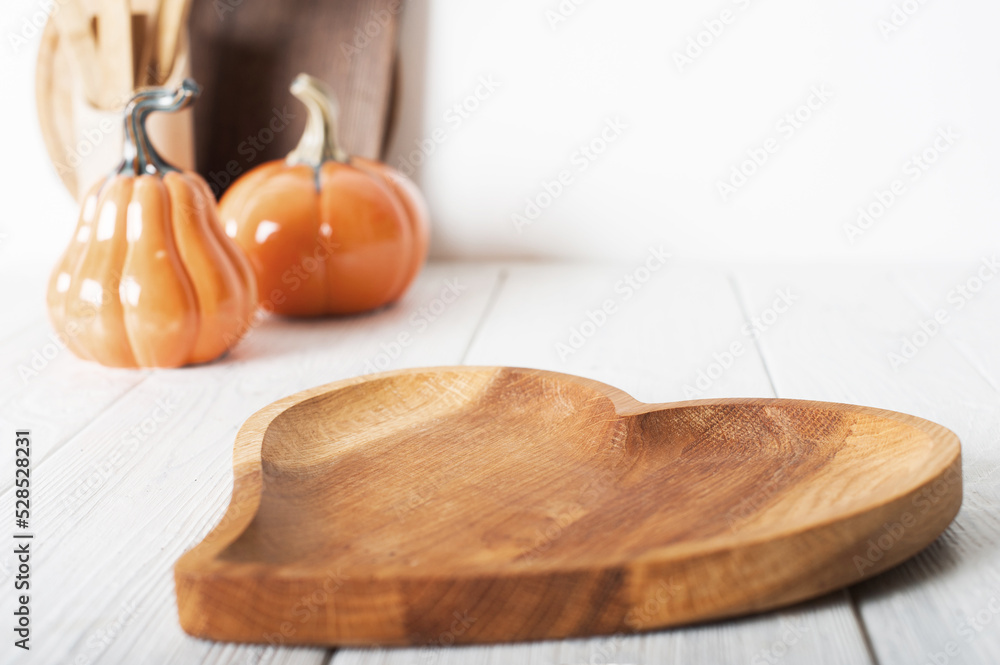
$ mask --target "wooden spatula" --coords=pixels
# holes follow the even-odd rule
[[[57,29],[60,39],[64,41],[70,53],[70,59],[77,75],[82,80],[87,99],[96,106],[100,106],[104,100],[102,81],[102,69],[99,63],[97,48],[89,18],[77,2],[70,0],[60,5],[58,11],[53,12],[52,19]]]
[[[128,0],[100,0],[98,6],[98,30],[97,51],[100,64],[102,84],[101,88],[102,107],[111,109],[122,106],[127,102],[133,89],[132,20],[130,4]]]
[[[186,29],[190,8],[190,0],[161,0],[155,24],[155,63],[157,71],[157,84],[162,84],[169,78],[177,55],[177,51],[182,32]]]

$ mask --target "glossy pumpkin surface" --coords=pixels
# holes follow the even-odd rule
[[[153,110],[175,110],[189,104],[197,89],[187,83],[173,93],[156,89],[139,93],[127,107],[126,160],[115,175],[93,186],[83,204],[74,236],[51,276],[47,295],[49,315],[57,331],[74,354],[113,367],[175,367],[214,360],[236,343],[249,326],[256,304],[256,283],[247,258],[222,231],[211,190],[197,174],[178,171],[163,163],[146,141],[142,127],[145,114]]]
[[[376,161],[343,155],[333,139],[335,113],[329,91],[315,79],[300,74],[291,90],[305,102],[310,112],[302,142],[289,158],[263,164],[239,179],[222,198],[219,211],[226,233],[245,251],[257,275],[261,308],[291,316],[358,313],[380,307],[398,300],[417,275],[426,258],[429,231],[425,205],[417,188],[396,170]]]

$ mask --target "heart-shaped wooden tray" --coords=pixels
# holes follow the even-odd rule
[[[767,610],[849,585],[903,561],[937,538],[957,513],[962,498],[959,441],[948,429],[917,417],[872,408],[784,399],[724,399],[648,405],[602,383],[562,374],[528,369],[451,367],[399,371],[342,381],[289,396],[259,411],[244,424],[235,441],[233,500],[217,529],[176,563],[175,576],[181,625],[192,635],[222,640],[292,644],[451,644],[568,637],[642,630]]]

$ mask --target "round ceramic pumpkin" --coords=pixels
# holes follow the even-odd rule
[[[226,352],[246,331],[256,307],[257,295],[252,267],[237,246],[222,231],[212,193],[203,179],[195,173],[180,171],[163,160],[149,142],[145,128],[146,116],[155,111],[174,112],[190,106],[199,91],[193,81],[187,80],[175,90],[154,87],[137,93],[125,107],[124,160],[117,170],[93,186],[84,200],[73,239],[51,275],[47,295],[48,313],[58,334],[76,355],[112,367],[173,367],[209,361]]]
[[[345,154],[336,141],[336,105],[331,92],[320,80],[301,73],[292,84],[291,91],[308,109],[306,128],[296,149],[283,160],[272,161],[255,168],[236,181],[220,200],[220,214],[226,233],[246,252],[257,276],[261,308],[287,316],[305,316],[358,313],[388,305],[401,297],[418,273],[426,258],[429,231],[425,205],[417,188],[401,174],[385,164]]]

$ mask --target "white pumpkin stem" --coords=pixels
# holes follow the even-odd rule
[[[349,160],[349,155],[339,147],[337,136],[338,105],[332,91],[323,81],[304,73],[300,73],[293,82],[290,88],[291,93],[306,105],[308,113],[305,129],[297,146],[287,157],[288,164],[307,164],[318,170],[322,163],[332,160],[346,164]]]

